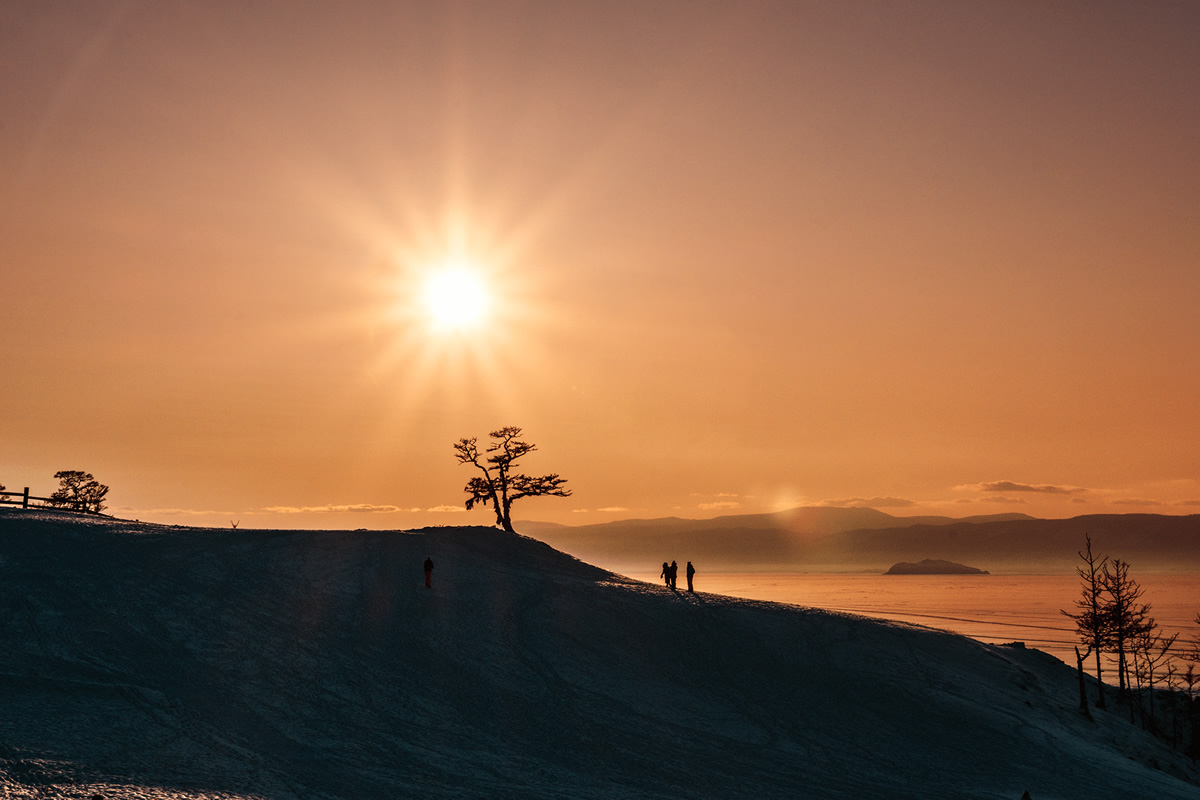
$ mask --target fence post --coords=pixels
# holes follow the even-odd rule
[[[24,487],[24,492],[22,504],[22,509],[27,509],[29,502],[29,487]]]

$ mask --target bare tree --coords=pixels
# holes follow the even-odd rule
[[[1146,617],[1143,624],[1131,641],[1131,650],[1134,662],[1134,673],[1137,679],[1139,691],[1145,686],[1150,731],[1158,731],[1155,709],[1155,688],[1158,679],[1163,677],[1164,672],[1172,672],[1170,651],[1178,637],[1178,633],[1167,636],[1161,635],[1157,622],[1151,617]]]
[[[1078,553],[1083,563],[1075,569],[1081,581],[1081,593],[1075,604],[1077,610],[1074,614],[1063,609],[1061,613],[1075,621],[1077,634],[1086,651],[1081,654],[1076,647],[1077,671],[1080,675],[1081,705],[1086,712],[1086,699],[1082,675],[1083,663],[1090,653],[1095,655],[1098,695],[1097,708],[1106,708],[1102,671],[1101,654],[1108,645],[1107,622],[1104,599],[1103,576],[1108,557],[1095,555],[1092,550],[1090,536],[1085,536],[1085,550]]]
[[[71,470],[55,472],[54,477],[60,480],[60,487],[48,498],[51,506],[69,508],[90,513],[101,513],[105,507],[104,500],[109,490],[108,486],[99,483],[91,474],[80,471]]]
[[[1182,677],[1187,690],[1188,725],[1190,742],[1187,753],[1195,762],[1200,755],[1200,701],[1197,697],[1197,688],[1200,684],[1200,637],[1198,633],[1190,643],[1190,647],[1184,652],[1184,658],[1187,665]],[[1200,626],[1200,614],[1196,615],[1194,622]]]
[[[470,495],[464,505],[469,512],[477,503],[490,504],[496,516],[496,524],[508,532],[514,532],[511,516],[511,507],[514,502],[525,497],[540,496],[569,497],[572,491],[562,487],[566,480],[555,473],[539,476],[531,476],[515,471],[519,459],[536,450],[536,445],[521,441],[522,428],[510,425],[488,434],[495,441],[481,454],[475,437],[461,439],[454,444],[455,455],[460,464],[473,464],[482,474],[471,478],[463,490]]]
[[[1178,659],[1173,655],[1167,659],[1164,672],[1164,681],[1171,713],[1171,733],[1172,747],[1178,747],[1181,740],[1182,727],[1179,708],[1182,699],[1186,711],[1187,696],[1180,691],[1183,681],[1183,676],[1179,668]]]
[[[1144,632],[1148,621],[1150,606],[1139,601],[1145,591],[1138,582],[1129,576],[1129,563],[1119,559],[1114,559],[1104,566],[1102,581],[1105,594],[1104,612],[1107,622],[1107,632],[1111,647],[1117,658],[1118,681],[1119,689],[1124,693],[1131,688],[1129,680],[1129,651],[1136,638]]]

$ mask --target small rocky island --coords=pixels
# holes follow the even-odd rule
[[[884,574],[891,575],[919,575],[968,574],[989,574],[988,571],[944,560],[925,559],[918,563],[906,562],[901,562],[894,565]]]

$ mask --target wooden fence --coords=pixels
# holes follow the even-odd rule
[[[0,491],[0,505],[14,505],[23,508],[51,508],[82,513],[99,513],[87,508],[83,501],[77,501],[57,500],[53,498],[31,496],[29,487],[25,487],[23,492],[14,492]]]

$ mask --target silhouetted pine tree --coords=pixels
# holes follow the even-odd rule
[[[470,463],[477,467],[483,475],[472,478],[463,489],[471,496],[465,502],[466,509],[471,510],[476,503],[491,504],[496,516],[496,524],[510,532],[514,531],[511,518],[511,506],[516,500],[533,496],[550,496],[569,497],[572,491],[561,487],[567,480],[554,473],[541,476],[531,476],[514,472],[520,458],[537,449],[536,445],[520,441],[522,428],[510,425],[488,434],[494,441],[484,455],[478,450],[476,437],[460,439],[454,446],[457,460],[462,464]]]
[[[60,488],[53,493],[49,499],[50,505],[92,513],[100,513],[105,508],[104,500],[110,488],[98,482],[90,473],[71,470],[57,472],[54,477],[60,480]]]
[[[1178,637],[1178,633],[1167,636],[1162,635],[1154,618],[1147,616],[1141,629],[1132,641],[1131,648],[1134,665],[1134,673],[1140,690],[1144,687],[1146,691],[1148,726],[1151,731],[1158,732],[1155,705],[1155,687],[1167,671],[1171,661],[1170,651]]]
[[[1129,652],[1136,638],[1144,633],[1148,625],[1150,605],[1140,602],[1144,590],[1140,584],[1129,576],[1129,563],[1119,559],[1114,559],[1104,566],[1102,581],[1105,595],[1104,612],[1107,624],[1107,637],[1116,656],[1120,691],[1126,697],[1131,687],[1129,679],[1130,675]],[[1133,712],[1131,703],[1131,721]]]
[[[1098,694],[1097,707],[1106,708],[1102,670],[1101,655],[1108,645],[1107,624],[1104,599],[1103,576],[1107,561],[1106,556],[1097,556],[1093,553],[1090,536],[1085,536],[1085,550],[1078,553],[1083,563],[1075,569],[1081,581],[1081,594],[1075,604],[1076,614],[1062,609],[1061,613],[1075,621],[1077,635],[1086,652],[1080,654],[1077,647],[1077,668],[1080,673],[1081,694],[1085,692],[1082,676],[1083,661],[1091,654],[1095,654]],[[1081,695],[1081,704],[1086,711],[1086,697]]]

